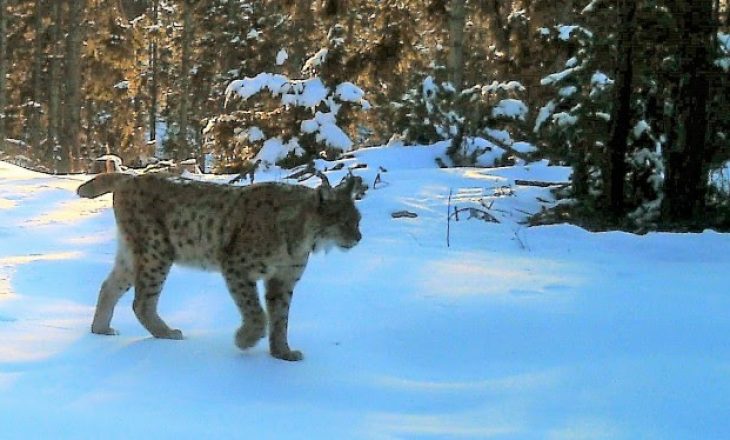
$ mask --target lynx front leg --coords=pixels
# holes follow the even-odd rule
[[[183,340],[182,332],[177,329],[172,329],[158,316],[157,307],[162,287],[171,267],[171,262],[167,262],[148,254],[138,259],[135,280],[135,296],[132,309],[140,322],[155,338]]]
[[[99,295],[91,328],[91,331],[96,334],[113,335],[117,334],[115,330],[110,325],[114,309],[118,301],[125,292],[132,286],[133,278],[133,273],[128,260],[125,256],[125,250],[121,248],[117,254],[114,266],[111,272],[103,283]]]
[[[299,361],[304,357],[300,351],[290,349],[287,336],[289,312],[294,286],[299,279],[303,270],[303,266],[296,266],[292,273],[287,273],[281,276],[278,275],[266,282],[266,292],[265,296],[270,323],[269,330],[269,342],[271,355],[277,358],[289,361]]]
[[[241,349],[247,349],[255,345],[265,335],[266,323],[266,317],[259,301],[255,282],[243,276],[241,272],[234,268],[224,268],[223,275],[225,279],[231,296],[239,310],[242,318],[242,325],[237,331],[235,337],[235,344]]]

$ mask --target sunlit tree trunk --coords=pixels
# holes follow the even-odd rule
[[[177,153],[178,159],[185,159],[189,158],[191,154],[188,137],[188,125],[190,106],[190,77],[192,28],[193,24],[191,11],[194,3],[190,0],[185,0],[183,4],[183,26],[181,44],[180,94],[178,112],[178,126]]]
[[[42,82],[42,69],[43,45],[42,41],[43,27],[43,5],[42,0],[36,0],[35,4],[34,33],[34,46],[32,76],[32,101],[28,107],[29,114],[28,141],[36,156],[42,156],[40,149],[40,145],[42,136],[41,119]]]
[[[4,148],[6,136],[6,116],[5,114],[7,102],[6,85],[7,59],[7,43],[6,32],[7,12],[5,0],[0,0],[0,150]]]
[[[78,169],[80,156],[80,138],[81,126],[80,122],[81,110],[81,51],[83,40],[83,17],[86,6],[86,0],[69,0],[70,5],[66,46],[66,99],[65,108],[64,139],[63,144],[68,148],[70,156],[71,170],[74,171]]]
[[[61,146],[59,136],[61,128],[61,96],[63,85],[61,81],[62,45],[61,31],[62,21],[62,6],[60,1],[53,1],[51,12],[53,22],[50,33],[51,46],[50,61],[50,72],[48,85],[49,95],[48,129],[47,142],[47,151],[48,157],[54,165],[55,170],[62,172],[66,171],[68,155],[65,151],[65,146]]]
[[[149,94],[150,96],[149,121],[149,138],[151,143],[155,144],[156,140],[156,131],[158,107],[158,46],[158,41],[159,29],[154,29],[149,36],[150,40],[149,46],[150,82]],[[158,26],[159,10],[159,0],[152,0],[151,10],[153,26]],[[155,151],[157,150],[155,145]]]
[[[450,3],[449,18],[449,44],[448,67],[448,79],[457,90],[461,90],[463,84],[464,62],[464,30],[466,22],[466,17],[465,0],[452,0]]]

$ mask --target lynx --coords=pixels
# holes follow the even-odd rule
[[[333,245],[345,249],[353,248],[361,239],[359,224],[361,216],[353,201],[363,191],[362,178],[349,176],[333,189],[322,174],[323,184],[317,189],[281,183],[263,183],[242,187],[208,183],[152,173],[135,176],[118,173],[99,174],[82,185],[77,190],[79,197],[94,198],[113,191],[113,206],[118,232],[118,248],[113,268],[101,287],[91,329],[96,334],[115,335],[116,331],[109,326],[115,306],[122,295],[134,285],[133,310],[140,323],[156,338],[183,339],[181,331],[169,327],[158,315],[157,306],[162,287],[173,263],[221,272],[229,291],[241,314],[242,324],[235,334],[235,344],[242,349],[251,348],[266,334],[268,313],[270,353],[273,357],[291,361],[302,360],[301,352],[290,349],[287,338],[289,309],[294,286],[300,278],[313,251]],[[264,280],[267,314],[263,310],[255,287],[258,280]]]

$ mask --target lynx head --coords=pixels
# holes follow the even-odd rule
[[[363,194],[365,189],[361,177],[351,175],[344,178],[335,188],[331,187],[326,177],[322,173],[317,173],[322,180],[322,185],[317,189],[320,202],[319,211],[322,228],[314,249],[326,247],[331,244],[344,249],[349,249],[355,246],[360,240],[362,236],[359,229],[359,224],[361,216],[353,201]]]

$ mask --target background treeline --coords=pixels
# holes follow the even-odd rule
[[[711,184],[709,176],[720,172],[730,156],[730,113],[728,79],[730,61],[728,0],[176,0],[0,0],[0,135],[3,157],[51,172],[85,171],[91,159],[110,152],[123,158],[126,165],[144,165],[154,156],[176,159],[213,157],[214,170],[234,172],[247,168],[274,133],[291,154],[275,158],[288,165],[297,165],[321,154],[331,155],[345,149],[325,136],[324,126],[333,121],[357,147],[399,142],[418,143],[453,140],[445,165],[484,164],[485,153],[491,152],[489,164],[511,163],[542,156],[575,167],[571,193],[577,202],[559,214],[594,226],[639,229],[728,225],[727,187]],[[225,95],[230,82],[243,78],[262,78],[262,72],[290,81],[318,78],[333,92],[311,108],[285,106],[276,94],[261,93],[246,100]],[[354,84],[366,94],[358,104],[337,86]]]

